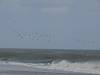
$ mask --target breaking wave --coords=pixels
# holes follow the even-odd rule
[[[65,60],[63,60],[59,62],[54,61],[51,63],[46,64],[44,63],[24,63],[16,62],[12,62],[8,61],[10,62],[1,61],[0,63],[5,64],[13,65],[18,66],[24,66],[34,68],[48,69],[52,69],[66,71],[71,71],[76,72],[87,73],[100,74],[100,62],[76,62],[72,63],[74,62],[69,62]]]

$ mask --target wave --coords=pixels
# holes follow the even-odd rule
[[[0,63],[5,64],[13,65],[20,66],[24,66],[34,68],[48,69],[52,69],[66,71],[71,71],[76,72],[87,73],[100,74],[100,62],[74,62],[74,63],[66,61],[67,60],[63,60],[59,62],[54,61],[51,63],[46,64],[44,63],[28,63],[14,62],[8,61],[10,62],[1,61]]]

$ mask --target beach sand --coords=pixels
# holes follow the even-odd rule
[[[45,69],[37,68],[29,66],[21,65],[12,65],[8,63],[5,63],[1,64],[0,62],[0,75],[100,75],[100,74],[94,74],[84,73],[74,72],[70,72],[58,70],[50,69]]]
[[[0,72],[0,75],[100,75],[100,74],[92,74],[82,73],[74,72],[70,72],[60,73],[56,71],[57,72],[48,72],[50,71],[45,72],[41,72],[29,71],[7,71],[3,72],[4,71]]]

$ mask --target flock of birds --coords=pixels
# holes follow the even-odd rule
[[[48,33],[48,34],[36,32],[20,32],[13,29],[9,29],[13,32],[13,34],[14,32],[18,39],[19,38],[21,40],[29,40],[40,41],[44,40],[42,41],[47,41],[48,43],[52,42],[53,39],[54,41],[54,34],[52,34]],[[76,40],[77,43],[81,43],[82,45],[82,43],[88,45],[95,46],[96,42],[92,40],[85,40],[73,39]]]
[[[54,39],[54,35],[49,33],[46,34],[46,33],[32,32],[21,32],[17,31],[14,29],[10,28],[10,31],[14,33],[20,40],[30,40],[39,41],[43,40],[49,42],[53,41],[51,40]]]
[[[41,34],[37,32],[27,33],[25,33],[17,32],[17,36],[21,39],[25,39],[38,40],[43,40],[43,39],[48,41],[49,43],[51,40],[51,35],[49,34]]]

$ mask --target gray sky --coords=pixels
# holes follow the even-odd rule
[[[0,48],[47,48],[66,49],[100,49],[100,0],[0,0]]]

